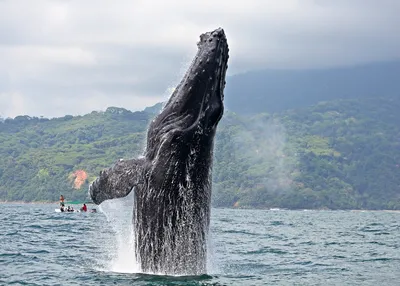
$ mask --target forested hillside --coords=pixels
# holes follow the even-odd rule
[[[355,208],[378,209],[400,209],[400,99],[387,97],[332,101],[320,103],[311,107],[271,114],[261,113],[248,118],[227,111],[218,128],[215,150],[213,202],[216,207],[260,207],[351,209]],[[24,116],[4,120],[0,126],[0,200],[55,201],[62,192],[69,200],[87,198],[87,186],[97,175],[100,170],[110,166],[120,158],[134,157],[142,153],[145,140],[145,131],[157,108],[149,108],[142,112],[131,112],[125,109],[112,107],[103,112],[96,112],[78,117],[68,116],[51,120]]]
[[[105,112],[93,112],[84,116],[75,117],[68,115],[61,118],[52,119],[34,118],[27,116],[19,116],[14,119],[6,119],[0,126],[0,156],[0,200],[22,200],[26,201],[43,200],[55,201],[62,192],[69,199],[84,199],[87,195],[88,183],[94,180],[101,169],[108,167],[119,158],[138,155],[143,145],[146,127],[153,114],[145,112],[133,112],[120,108],[109,107]]]
[[[293,110],[274,115],[260,114],[250,118],[240,118],[233,115],[225,117],[224,124],[219,131],[215,154],[217,163],[214,171],[215,191],[215,204],[219,206],[231,205],[262,207],[312,208],[347,209],[356,208],[379,209],[400,209],[400,112],[400,98],[372,98],[360,100],[343,100],[321,103],[309,108]]]

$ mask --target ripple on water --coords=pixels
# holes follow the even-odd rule
[[[285,225],[284,222],[280,221],[271,221],[270,224],[274,226],[278,226]]]
[[[243,252],[244,255],[251,255],[268,254],[273,254],[282,255],[287,253],[288,252],[280,249],[269,247],[264,247],[256,250]]]
[[[54,213],[54,205],[2,205],[0,212],[2,231],[0,235],[0,285],[174,285],[350,285],[397,285],[400,266],[398,251],[400,247],[400,224],[399,213],[372,212],[286,211],[278,211],[213,209],[211,224],[214,268],[210,268],[211,275],[192,277],[174,277],[133,273],[114,273],[117,252],[127,252],[127,240],[118,240],[114,229],[102,213],[86,214],[80,213],[68,214]],[[128,216],[125,223],[129,223],[132,218]],[[130,253],[126,258],[131,260]]]

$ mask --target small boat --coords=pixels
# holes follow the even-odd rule
[[[70,210],[68,211],[67,209],[63,211],[62,212],[60,208],[58,208],[54,210],[56,211],[54,212],[61,213],[67,213],[80,212],[84,212],[84,211],[77,209]],[[97,209],[93,208],[94,209],[89,209],[85,212],[92,213],[97,213]]]
[[[61,211],[61,209],[59,208],[54,210],[56,211],[54,212],[65,213],[69,213],[78,212],[82,212],[79,210],[74,210],[76,209],[70,210]]]
[[[56,209],[55,208],[55,212],[62,213],[82,212],[84,212],[96,213],[98,209],[94,208],[88,209],[86,205],[87,204],[93,204],[93,202],[88,202],[70,201],[68,202],[60,201],[60,207]],[[70,207],[70,204],[75,205],[84,205],[80,208],[77,207],[75,210],[71,205]],[[68,205],[68,206],[65,205],[69,204]],[[63,210],[61,209],[62,207],[63,209]]]

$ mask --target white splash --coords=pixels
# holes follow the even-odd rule
[[[108,252],[108,256],[112,259],[106,265],[107,271],[123,273],[137,273],[141,271],[135,257],[135,245],[132,221],[134,192],[132,191],[129,195],[123,198],[104,201],[99,207],[100,211],[105,214],[108,223],[107,227],[113,230],[113,239],[104,245],[103,244],[104,250]]]
[[[220,270],[218,260],[216,253],[214,241],[211,230],[211,226],[210,228],[206,242],[207,244],[207,265],[206,263],[207,274],[211,275],[220,273]]]

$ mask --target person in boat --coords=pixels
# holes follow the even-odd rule
[[[63,195],[61,195],[60,198],[60,209],[63,213],[65,206],[64,200],[65,200]]]
[[[81,211],[86,212],[87,212],[87,207],[85,203],[84,202],[82,209],[81,207]]]

